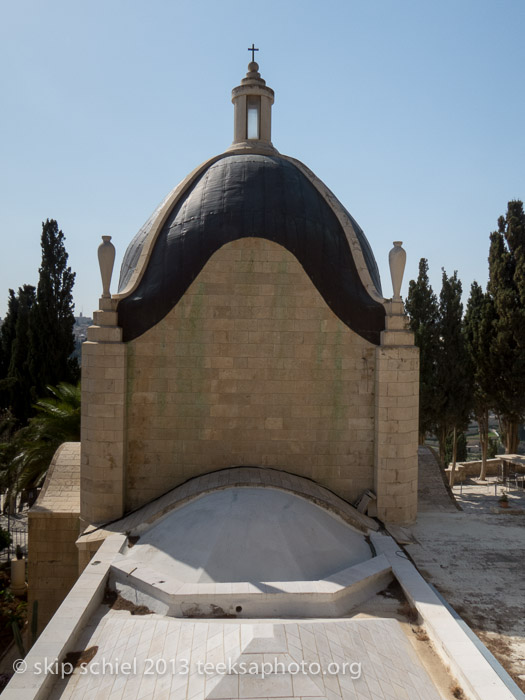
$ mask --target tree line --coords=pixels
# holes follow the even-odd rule
[[[37,287],[25,283],[16,291],[9,289],[7,312],[0,331],[0,484],[6,488],[20,490],[19,485],[32,486],[48,465],[58,438],[45,428],[45,422],[52,424],[68,402],[76,404],[80,414],[80,398],[77,384],[80,373],[78,362],[72,355],[75,345],[73,330],[75,321],[74,314],[73,289],[75,274],[68,265],[68,256],[65,246],[65,236],[54,219],[48,219],[42,223],[41,246],[41,262]],[[35,473],[36,461],[40,465]]]
[[[448,443],[452,442],[452,455],[455,462],[458,441],[473,416],[478,421],[483,464],[481,476],[484,477],[489,441],[489,411],[495,412],[499,418],[502,437],[507,454],[517,452],[519,438],[518,429],[525,416],[525,216],[523,202],[516,200],[508,203],[507,214],[498,219],[498,229],[490,234],[489,263],[489,280],[485,291],[475,280],[472,284],[465,312],[461,301],[462,285],[455,271],[450,277],[443,269],[441,290],[438,298],[429,284],[427,259],[420,259],[418,279],[410,281],[406,308],[420,353],[420,402],[419,423],[420,443],[430,432],[438,438],[440,458],[444,466]],[[75,274],[68,265],[65,238],[56,221],[47,219],[42,225],[41,247],[42,257],[37,287],[25,284],[15,292],[9,289],[8,310],[0,332],[0,480],[21,483],[32,486],[44,474],[54,450],[64,440],[78,440],[80,402],[78,361],[71,356],[74,350],[73,289]]]
[[[489,412],[494,412],[499,418],[502,439],[507,453],[517,453],[519,441],[519,426],[525,415],[525,216],[523,204],[519,199],[508,202],[506,215],[499,218],[497,229],[490,234],[488,283],[486,291],[474,280],[464,314],[461,298],[462,286],[456,271],[450,277],[443,269],[441,290],[438,298],[431,288],[428,277],[428,261],[420,259],[418,279],[410,281],[406,308],[420,353],[420,408],[419,431],[421,445],[430,432],[438,439],[440,459],[444,467],[447,441],[452,439],[454,465],[458,437],[467,427],[472,416],[478,422],[482,457],[481,479],[485,477],[489,437]]]

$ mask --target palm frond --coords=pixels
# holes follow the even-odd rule
[[[80,440],[80,385],[61,383],[55,387],[49,386],[48,389],[54,398],[41,398],[35,404],[38,413],[29,421],[28,425],[17,432],[9,444],[9,451],[4,454],[0,451],[0,481],[3,475],[18,492],[29,487],[38,485],[43,479],[56,450],[63,442],[76,441]]]

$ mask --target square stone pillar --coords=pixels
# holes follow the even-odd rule
[[[375,410],[375,467],[374,476],[378,515],[383,522],[401,524],[414,523],[417,514],[418,442],[419,368],[419,349],[414,344],[413,333],[408,330],[408,320],[404,313],[403,302],[387,302],[386,330],[381,333],[381,344],[376,350]]]
[[[117,325],[116,299],[100,298],[100,310],[94,312],[94,325],[88,328],[88,338],[82,347],[82,384],[81,445],[81,519],[84,525],[88,523],[101,523],[121,517],[124,512],[125,431],[126,344],[122,342],[122,330]]]

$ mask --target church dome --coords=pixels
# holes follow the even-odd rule
[[[159,519],[142,533],[137,544],[126,552],[126,560],[146,567],[165,580],[198,583],[214,582],[313,581],[325,578],[372,558],[372,551],[364,535],[326,509],[293,493],[271,488],[231,488],[213,491],[180,506]]]
[[[329,189],[300,162],[278,153],[270,142],[269,112],[274,93],[264,85],[252,63],[246,79],[248,85],[242,85],[233,91],[236,110],[236,129],[233,146],[223,154],[211,159],[188,177],[159,207],[134,238],[124,256],[119,285],[118,317],[125,342],[138,337],[162,319],[179,301],[213,254],[225,244],[247,237],[264,238],[282,246],[295,256],[332,311],[349,327],[367,340],[377,344],[385,323],[385,313],[378,270],[371,248],[362,230]],[[253,138],[238,125],[250,123],[237,117],[243,97],[249,105],[250,93],[259,91],[261,100],[260,127]]]

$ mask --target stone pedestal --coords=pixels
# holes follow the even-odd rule
[[[116,300],[102,297],[100,301],[100,309],[94,313],[94,325],[88,328],[88,339],[82,346],[82,411],[81,434],[81,518],[83,523],[99,523],[121,517],[124,511],[125,396],[126,380],[126,347],[122,340],[122,331],[117,325]]]
[[[11,561],[11,582],[9,588],[12,593],[17,596],[23,595],[26,592],[27,586],[25,578],[26,576],[26,563],[25,559],[16,559]]]
[[[375,414],[376,418],[375,439],[375,482],[378,516],[384,522],[403,524],[414,523],[417,513],[419,371],[419,349],[414,346],[413,334],[408,329],[402,302],[393,301],[387,303],[386,330],[381,333],[381,344],[376,350]]]

